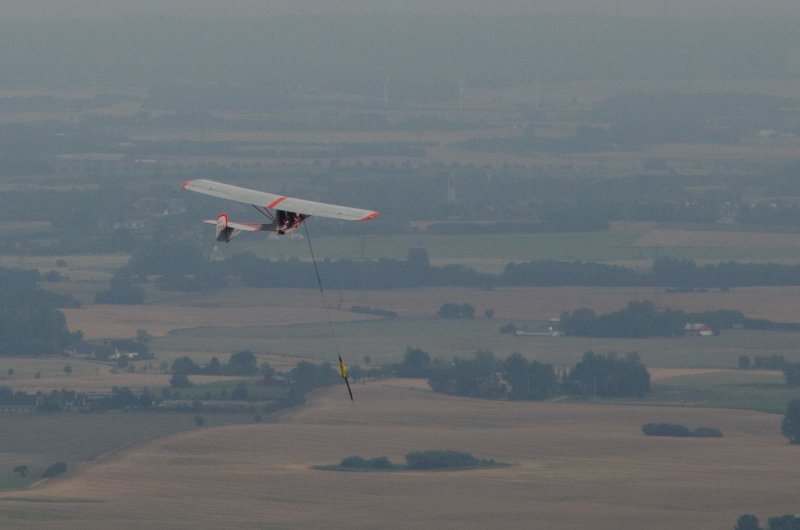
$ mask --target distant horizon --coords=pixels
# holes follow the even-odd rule
[[[376,14],[399,15],[464,15],[583,14],[640,17],[719,18],[750,17],[800,18],[800,3],[792,0],[765,0],[755,3],[749,0],[497,0],[490,6],[479,0],[442,0],[435,5],[425,0],[410,0],[400,3],[383,0],[233,0],[223,3],[208,0],[0,0],[0,20],[98,20],[142,16],[168,16],[209,19],[266,17],[292,15],[354,15]]]

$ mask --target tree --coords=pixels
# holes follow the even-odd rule
[[[787,405],[787,409],[781,424],[781,430],[783,435],[788,438],[792,444],[800,444],[800,400],[792,400]]]
[[[170,379],[170,386],[176,388],[186,388],[192,386],[192,384],[187,375],[183,373],[175,373]]]
[[[400,377],[417,378],[424,378],[428,376],[428,370],[430,363],[430,355],[426,352],[418,348],[407,347],[403,362],[397,365],[396,371],[396,375]]]
[[[29,470],[27,465],[18,465],[13,468],[14,473],[18,474],[21,478],[25,478],[28,474]]]
[[[205,423],[205,421],[203,417],[201,416],[195,416],[194,418],[194,422],[197,427],[202,427]]]
[[[441,318],[461,318],[461,307],[455,304],[445,303],[440,308],[436,314]]]
[[[408,249],[407,258],[407,264],[410,269],[418,273],[423,272],[421,273],[427,272],[430,266],[430,263],[427,251],[423,248],[417,247],[413,247]]]
[[[121,409],[137,407],[140,403],[138,398],[129,387],[113,387],[112,389],[111,406],[116,409]]]
[[[73,369],[71,365],[70,364],[66,364],[63,368],[64,373],[68,375],[70,375],[73,371]]]
[[[216,356],[211,358],[211,359],[206,367],[205,366],[204,373],[212,375],[219,375],[222,371],[222,366],[220,362]]]
[[[249,392],[247,387],[243,381],[239,381],[234,388],[231,393],[231,399],[236,400],[245,400],[249,397]]]
[[[418,470],[472,467],[481,464],[481,461],[469,453],[450,450],[430,450],[426,451],[409,452],[405,457],[408,468]]]
[[[783,371],[786,383],[790,386],[800,386],[800,363],[786,363],[784,367],[783,366]]]
[[[275,373],[275,369],[267,362],[261,364],[259,371],[263,376],[265,380],[273,377]]]
[[[606,355],[598,354],[591,351],[585,353],[581,361],[577,364],[567,378],[568,388],[572,393],[593,395],[609,397],[643,396],[650,392],[650,376],[636,353],[629,353],[624,359],[618,358],[613,352]]]
[[[239,352],[232,354],[225,369],[225,373],[229,375],[251,375],[258,372],[257,360],[255,354],[247,349]]]
[[[136,333],[136,337],[134,341],[133,341],[136,353],[137,353],[140,359],[144,359],[152,357],[149,350],[149,344],[152,338],[146,330],[142,329],[137,329]]]
[[[768,530],[800,530],[800,517],[790,514],[781,516],[771,517],[768,520]]]
[[[737,523],[734,530],[761,530],[758,518],[752,514],[741,514],[737,520]]]
[[[451,318],[455,319],[462,318],[474,318],[475,310],[471,304],[465,303],[460,305],[449,303],[445,303],[440,308],[436,314],[441,318]]]
[[[318,365],[305,361],[300,361],[290,372],[289,377],[293,384],[291,389],[301,396],[314,389],[339,383],[341,379],[337,371],[335,371],[330,363],[325,362]]]
[[[751,361],[750,357],[746,355],[743,355],[739,357],[738,363],[738,367],[743,370],[747,370],[750,369],[751,365]]]
[[[117,270],[110,283],[110,289],[104,291],[98,292],[95,298],[95,302],[99,303],[114,304],[140,304],[144,301],[145,295],[145,291],[133,282],[130,271],[125,268]]]
[[[62,462],[56,462],[48,467],[42,474],[42,478],[51,478],[64,473],[67,469],[66,463]]]
[[[171,367],[171,371],[175,374],[186,375],[191,374],[195,374],[200,372],[200,367],[192,359],[187,356],[184,356],[179,358],[174,361]]]
[[[529,361],[516,351],[503,362],[503,367],[506,381],[511,385],[511,390],[508,395],[509,399],[524,399],[529,390],[529,381],[528,377],[529,369]]]

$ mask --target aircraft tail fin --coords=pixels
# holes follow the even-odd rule
[[[217,217],[215,222],[216,228],[216,239],[217,241],[226,243],[241,233],[242,229],[238,224],[234,223],[231,225],[228,220],[228,214],[222,211]]]
[[[215,225],[216,229],[216,240],[220,242],[230,242],[230,240],[237,236],[243,231],[252,232],[269,230],[272,226],[261,223],[239,222],[230,222],[227,213],[221,211],[215,219],[204,220],[203,223]]]
[[[228,227],[228,217],[226,212],[221,212],[216,219],[216,238],[218,241],[225,240],[224,234]],[[220,236],[223,235],[222,239]]]

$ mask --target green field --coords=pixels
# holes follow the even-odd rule
[[[738,241],[726,241],[726,234],[794,234],[789,232],[743,226],[723,230],[717,225],[697,227],[665,227],[690,234],[700,231],[719,232],[719,240],[710,245],[682,245],[678,240],[656,245],[636,243],[651,227],[636,224],[608,231],[535,234],[446,235],[417,234],[384,236],[348,236],[336,237],[312,235],[315,253],[319,259],[405,259],[409,248],[418,247],[425,248],[432,262],[455,262],[465,264],[486,272],[501,272],[504,263],[544,260],[576,260],[600,262],[623,262],[648,267],[656,256],[671,256],[699,261],[800,261],[800,247],[779,242],[771,243],[758,242],[744,246]],[[266,258],[290,258],[309,259],[308,245],[304,239],[239,238],[229,246],[218,246],[214,259],[222,259],[241,251],[247,251]]]
[[[247,397],[245,401],[254,402],[274,401],[284,399],[288,396],[288,389],[281,387],[275,387],[259,385],[249,380],[228,380],[202,384],[196,384],[187,388],[173,389],[173,394],[178,393],[180,397],[175,397],[175,399],[189,400],[221,400],[228,399],[239,383],[243,382],[247,392]]]
[[[651,395],[647,397],[646,402],[672,405],[677,404],[718,408],[744,409],[775,413],[785,413],[787,403],[794,399],[800,399],[800,388],[786,386],[782,372],[770,372],[726,371],[724,372],[684,376],[653,383]]]
[[[75,464],[96,459],[107,453],[135,443],[177,432],[196,428],[193,413],[161,412],[127,412],[38,414],[36,413],[21,415],[2,414],[3,440],[0,456],[0,488],[15,488],[26,485],[40,476],[43,470],[54,462],[62,461],[68,464],[68,472]],[[205,426],[211,426],[247,422],[252,421],[252,414],[204,414]],[[28,465],[29,473],[27,480],[20,480],[12,471],[16,465]]]
[[[510,321],[495,319],[453,320],[449,319],[395,319],[335,323],[334,328],[342,353],[356,365],[367,355],[377,365],[401,361],[407,346],[422,348],[435,357],[471,356],[478,350],[490,350],[498,357],[504,358],[514,352],[560,367],[575,364],[586,351],[627,353],[638,352],[646,366],[666,368],[735,368],[741,355],[783,355],[789,360],[800,362],[800,351],[796,349],[798,334],[791,333],[738,330],[726,330],[718,337],[687,337],[640,339],[597,338],[585,337],[516,336],[500,333],[499,328]],[[323,360],[335,359],[335,346],[327,323],[304,325],[224,328],[212,327],[181,330],[152,340],[155,352],[232,352],[247,349],[257,353],[283,355]]]
[[[382,258],[405,259],[409,248],[418,247],[426,249],[431,260],[457,261],[484,260],[526,261],[547,259],[601,261],[636,259],[642,251],[632,246],[639,232],[631,230],[557,234],[439,235],[416,234],[408,235],[374,236],[318,237],[312,235],[315,254],[320,259],[377,259]],[[301,239],[270,239],[254,237],[238,239],[228,247],[219,247],[217,257],[229,256],[240,251],[247,250],[262,257],[307,259],[309,255],[308,243]]]

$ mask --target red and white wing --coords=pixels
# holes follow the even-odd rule
[[[307,215],[346,220],[360,221],[372,219],[378,216],[378,212],[299,199],[267,193],[204,179],[195,180],[187,180],[183,185],[184,189],[220,198],[271,209],[278,209]]]

